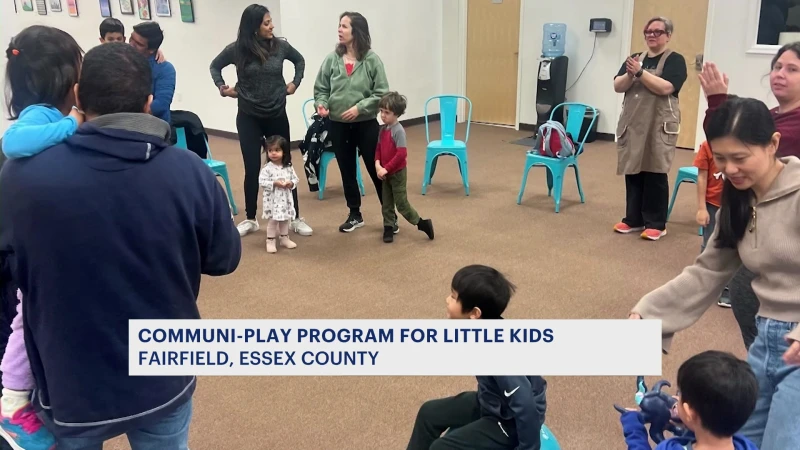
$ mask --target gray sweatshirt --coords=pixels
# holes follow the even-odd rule
[[[268,56],[266,62],[262,64],[256,57],[245,66],[243,72],[237,71],[238,82],[235,87],[238,95],[238,104],[240,111],[246,114],[258,117],[271,118],[277,117],[284,113],[286,102],[286,82],[283,75],[284,60],[290,60],[295,65],[294,86],[299,87],[304,75],[305,61],[302,55],[286,41],[276,37],[278,44],[277,53]],[[236,56],[235,43],[231,43],[211,62],[210,69],[212,79],[218,88],[226,84],[222,76],[222,70],[227,66],[236,64]]]

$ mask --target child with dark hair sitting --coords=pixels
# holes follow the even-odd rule
[[[758,395],[758,385],[755,375],[747,362],[741,360],[730,354],[717,351],[706,351],[691,358],[682,364],[678,371],[677,382],[679,393],[677,406],[677,415],[689,431],[686,435],[664,440],[657,446],[655,450],[701,450],[705,449],[734,450],[758,450],[754,444],[742,435],[736,434],[749,418],[755,407]],[[651,449],[646,428],[641,415],[638,411],[629,411],[620,416],[628,450]]]
[[[477,376],[477,391],[465,392],[452,397],[427,401],[420,407],[407,450],[463,449],[468,450],[540,450],[541,428],[545,418],[546,402],[546,381],[540,376]],[[448,319],[488,319],[500,320],[516,288],[502,273],[490,267],[479,265],[472,265],[463,268],[456,273],[451,284],[451,292],[446,301]]]

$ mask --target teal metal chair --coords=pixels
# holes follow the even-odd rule
[[[698,175],[698,168],[693,166],[679,168],[674,185],[672,196],[669,206],[667,216],[667,221],[669,221],[674,204],[676,200],[679,188],[684,183],[697,183]],[[704,227],[699,227],[699,235],[702,236]]]
[[[526,185],[529,172],[532,167],[541,166],[546,168],[548,191],[548,196],[553,196],[555,204],[555,212],[559,214],[565,172],[570,166],[574,168],[581,203],[585,203],[585,198],[580,178],[578,164],[578,158],[582,154],[588,131],[581,140],[577,142],[587,111],[592,112],[592,119],[587,130],[591,130],[597,118],[597,109],[586,104],[570,102],[557,105],[550,114],[551,121],[558,108],[568,107],[565,130],[575,139],[576,152],[571,156],[563,159],[538,155],[538,149],[528,150],[520,190],[518,195],[517,204],[521,204],[522,198]]]
[[[472,112],[472,103],[468,97],[453,95],[432,96],[426,101],[424,109],[427,144],[425,165],[422,188],[422,195],[426,194],[427,186],[432,184],[432,179],[436,169],[438,158],[445,155],[457,157],[459,168],[466,196],[469,196],[469,186],[467,144],[469,136]],[[440,108],[440,115],[441,135],[439,140],[430,141],[428,106],[430,102],[438,99]],[[468,106],[468,113],[466,125],[466,133],[464,141],[456,140],[455,136],[457,119],[458,100],[464,100]]]
[[[227,169],[226,163],[212,159],[210,147],[207,138],[204,138],[207,149],[207,156],[204,161],[214,174],[222,178],[224,182],[226,189],[230,205],[233,215],[238,215],[238,209],[233,196]],[[176,133],[177,141],[175,145],[176,147],[188,150],[185,128],[181,127],[176,127]]]
[[[322,154],[320,159],[318,179],[319,185],[318,196],[319,200],[323,200],[327,176],[327,169],[328,165],[335,157],[335,153],[332,151],[324,151]],[[356,171],[359,188],[362,196],[365,196],[365,193],[359,160],[359,156],[357,153],[356,158]],[[314,99],[312,98],[305,101],[302,106],[302,110],[305,124],[308,129],[312,122],[306,111],[309,104],[313,105]]]

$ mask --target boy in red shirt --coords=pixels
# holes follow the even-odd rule
[[[724,180],[723,174],[716,168],[710,146],[707,142],[703,142],[694,160],[693,165],[698,168],[697,192],[698,208],[696,215],[696,222],[703,227],[703,241],[701,245],[701,254],[706,247],[716,225],[716,215],[720,207]],[[718,302],[719,306],[731,308],[726,288]]]
[[[406,136],[404,129],[398,119],[405,111],[407,104],[405,97],[396,92],[390,92],[381,99],[379,105],[381,119],[383,123],[380,130],[378,143],[375,154],[375,163],[378,177],[383,181],[382,195],[383,203],[382,209],[384,225],[383,241],[387,243],[393,242],[393,236],[397,221],[395,209],[412,225],[416,225],[419,230],[425,232],[430,240],[434,239],[434,231],[431,219],[421,219],[417,212],[410,204],[407,197],[407,159]]]

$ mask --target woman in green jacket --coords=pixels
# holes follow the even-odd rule
[[[367,21],[361,14],[354,12],[345,12],[340,17],[338,32],[339,40],[335,50],[325,58],[318,73],[314,88],[315,104],[319,115],[330,119],[329,132],[342,178],[342,182],[347,205],[350,211],[347,220],[338,228],[342,232],[350,232],[365,225],[360,209],[361,199],[356,174],[357,148],[363,158],[368,172],[381,202],[382,183],[377,174],[374,161],[379,132],[377,117],[379,100],[388,92],[388,83],[382,61],[371,49],[371,40]]]

